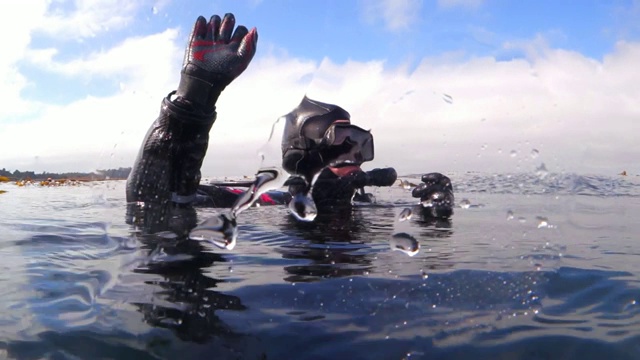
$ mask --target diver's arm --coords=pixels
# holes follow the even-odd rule
[[[333,186],[340,186],[348,185],[353,188],[357,189],[369,186],[383,187],[384,186],[391,186],[397,181],[397,174],[394,168],[388,167],[390,168],[378,168],[368,171],[358,170],[344,176],[338,176],[332,175],[328,168],[322,172],[320,177],[318,178],[317,183],[327,182],[331,182]],[[298,185],[303,185],[301,179],[297,181]]]
[[[171,93],[162,102],[160,114],[149,130],[144,140],[136,161],[127,181],[127,202],[164,203],[170,201],[176,203],[190,203],[194,198],[200,178],[200,168],[208,146],[209,132],[215,120],[216,114],[214,109],[207,114],[204,110],[178,99]]]
[[[127,201],[161,204],[171,203],[180,204],[190,204],[194,199],[200,179],[200,169],[208,147],[209,131],[216,118],[215,104],[223,89],[245,70],[255,54],[258,36],[255,28],[250,31],[244,26],[238,26],[234,32],[235,20],[233,14],[226,14],[223,19],[216,15],[212,16],[208,23],[202,15],[196,21],[186,49],[180,82],[177,91],[170,94],[163,100],[159,116],[148,131],[127,183]]]
[[[397,173],[394,168],[388,167],[390,168],[378,168],[365,172],[366,176],[366,184],[363,186],[375,186],[379,187],[388,186],[392,186],[396,182],[397,178]]]
[[[367,202],[371,202],[371,198],[364,191],[364,187],[369,186],[391,186],[397,180],[397,174],[394,168],[379,168],[364,172],[363,170],[352,171],[348,175],[338,176],[332,172],[329,168],[325,168],[320,173],[313,187],[313,197],[318,207],[331,206],[340,206],[350,204],[352,199],[358,201]],[[294,195],[307,190],[307,183],[300,177],[289,182],[289,192]]]

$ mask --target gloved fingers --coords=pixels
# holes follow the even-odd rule
[[[235,42],[239,43],[248,33],[248,31],[246,27],[242,25],[238,25],[232,36],[230,42]]]
[[[449,178],[446,176],[440,173],[435,172],[433,173],[424,174],[421,179],[423,182],[429,185],[440,184],[445,186],[447,185],[451,186],[451,182]]]
[[[240,32],[241,35],[244,31],[244,35],[242,35],[239,47],[238,48],[237,53],[244,61],[242,62],[248,66],[249,63],[255,54],[256,53],[258,36],[257,29],[253,27],[247,34],[247,30],[244,26],[240,26],[236,31],[233,39],[234,41]]]
[[[227,13],[224,17],[220,26],[219,37],[217,40],[222,41],[225,43],[229,43],[235,24],[235,18],[233,14]]]
[[[218,36],[221,24],[221,18],[217,15],[213,15],[210,19],[208,25],[208,30],[206,35],[205,40],[215,41],[218,40]]]
[[[453,199],[453,190],[451,180],[446,176],[440,173],[429,173],[422,176],[422,183],[415,187],[412,191],[412,196],[419,198],[423,201],[431,197],[435,194],[437,198],[446,198],[452,201]]]
[[[412,190],[412,196],[415,198],[421,198],[425,195],[427,194],[427,188],[431,186],[432,185],[428,185],[425,183],[421,183]]]
[[[193,28],[190,39],[190,43],[192,43],[197,39],[203,39],[206,37],[208,28],[207,23],[205,18],[201,16],[199,16],[196,21]]]

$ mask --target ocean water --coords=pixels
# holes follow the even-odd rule
[[[565,174],[452,174],[458,208],[450,221],[435,221],[421,217],[416,211],[408,221],[399,221],[402,211],[416,204],[409,191],[400,187],[373,189],[377,204],[356,206],[350,214],[305,224],[294,221],[284,207],[254,207],[240,214],[238,244],[232,252],[194,241],[181,241],[168,234],[143,235],[125,223],[124,181],[95,182],[71,187],[20,187],[4,183],[0,185],[0,230],[0,359],[622,359],[640,359],[640,177],[605,177]],[[413,257],[394,249],[397,233],[405,233],[418,241],[420,249]],[[200,209],[202,220],[217,213],[216,209]]]

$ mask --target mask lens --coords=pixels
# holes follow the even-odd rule
[[[326,132],[323,138],[323,144],[327,146],[340,146],[346,143],[351,146],[351,150],[347,153],[343,154],[338,157],[338,160],[348,161],[360,163],[363,162],[373,160],[374,155],[373,142],[373,138],[370,132],[354,125],[349,125],[333,124]]]

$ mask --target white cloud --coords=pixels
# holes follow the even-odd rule
[[[143,6],[151,7],[150,2],[119,0],[74,0],[72,9],[68,11],[62,10],[55,5],[67,5],[65,1],[54,1],[49,3],[50,7],[48,13],[35,24],[34,30],[57,39],[66,38],[64,39],[78,40],[95,37],[101,33],[122,28],[131,23],[135,17],[139,8]]]
[[[168,29],[163,32],[149,36],[129,38],[120,44],[107,50],[89,54],[84,57],[73,59],[69,61],[58,61],[53,58],[57,51],[53,49],[45,49],[29,51],[28,61],[47,71],[71,77],[95,77],[122,78],[128,88],[156,89],[158,85],[165,85],[169,75],[178,63],[182,56],[182,48],[175,45],[179,33],[177,29]]]
[[[36,49],[30,48],[33,35],[37,33],[49,36],[58,42],[62,39],[80,40],[85,37],[91,37],[101,32],[126,26],[136,14],[136,9],[143,6],[144,2],[115,1],[108,0],[92,1],[79,0],[74,2],[41,0],[27,1],[15,0],[3,5],[9,10],[0,12],[0,41],[3,45],[3,54],[0,58],[0,92],[3,98],[3,102],[12,105],[0,107],[0,119],[19,118],[31,116],[40,112],[43,104],[27,101],[20,94],[27,86],[34,84],[34,80],[27,79],[19,70],[18,63],[27,62],[41,65],[44,69],[61,72],[70,75],[76,75],[81,70],[88,77],[96,74],[102,70],[104,75],[109,75],[108,71],[111,64],[112,73],[128,61],[148,62],[138,49],[134,49],[134,43],[118,52],[116,48],[113,54],[95,54],[92,62],[86,59],[64,64],[56,63],[53,59],[59,52],[58,48]],[[153,71],[155,67],[144,66],[137,69]],[[71,5],[71,9],[63,12],[59,7]],[[125,56],[123,52],[139,55],[134,58]],[[152,50],[167,56],[162,48]],[[157,74],[162,72],[158,71],[153,75],[157,78]],[[148,84],[150,78],[143,81]],[[172,54],[175,49],[168,49]],[[79,66],[75,71],[73,66]]]
[[[72,78],[80,76],[90,79],[98,77],[120,82],[120,90],[112,95],[99,98],[88,96],[64,106],[38,103],[21,99],[17,88],[12,94],[26,110],[22,112],[20,120],[6,121],[17,114],[0,114],[0,143],[3,149],[0,159],[2,166],[10,168],[56,171],[92,170],[113,163],[132,164],[131,154],[135,153],[149,124],[158,113],[161,99],[177,84],[180,60],[182,56],[182,39],[176,40],[178,30],[168,29],[163,32],[145,37],[131,38],[108,50],[63,62],[54,60],[56,49],[26,50],[30,62],[39,65],[42,69]],[[38,86],[38,79],[30,79],[34,86]],[[60,91],[66,91],[65,84],[59,84]],[[10,108],[17,112],[13,102]]]
[[[426,59],[411,73],[404,68],[388,69],[379,61],[337,64],[326,59],[318,66],[308,90],[310,95],[320,100],[338,103],[351,112],[353,121],[364,127],[372,128],[377,145],[376,158],[369,166],[394,166],[402,173],[437,171],[447,172],[468,170],[505,172],[532,171],[544,161],[549,171],[589,172],[612,174],[635,168],[640,151],[636,138],[640,128],[640,105],[634,100],[640,98],[640,75],[629,71],[640,58],[640,43],[621,43],[601,62],[574,52],[558,49],[539,49],[534,58],[500,61],[487,57],[453,62],[440,59]],[[241,83],[232,84],[234,101],[252,103],[254,98],[260,102],[256,110],[221,102],[219,109],[231,115],[242,110],[244,115],[233,119],[259,131],[233,131],[232,124],[224,133],[224,138],[239,137],[231,146],[214,134],[227,118],[221,116],[212,134],[213,150],[205,164],[205,173],[215,175],[252,173],[255,165],[255,151],[264,141],[269,126],[277,116],[290,110],[299,100],[304,85],[294,81],[313,70],[310,63],[303,66],[294,59],[283,59],[263,64]],[[276,77],[270,78],[242,98],[241,93],[251,84],[260,84],[260,74],[288,74],[289,63],[296,70],[285,82]],[[245,159],[252,164],[249,169],[231,165],[227,158]],[[265,124],[259,125],[246,118],[260,119]],[[269,102],[276,99],[279,106],[268,106]],[[539,155],[529,156],[534,148]]]
[[[3,4],[5,11],[0,11],[0,41],[3,47],[3,53],[0,57],[0,92],[4,104],[11,104],[11,106],[0,106],[0,119],[10,116],[17,116],[32,112],[34,109],[20,97],[20,93],[27,85],[28,81],[17,69],[16,62],[23,58],[31,40],[31,31],[36,26],[43,16],[46,9],[45,1],[32,1],[28,2],[17,0]]]
[[[361,7],[362,15],[365,21],[372,24],[382,23],[387,30],[394,32],[408,30],[415,22],[419,20],[419,15],[423,2],[420,0],[370,0],[368,1],[361,1]]]
[[[425,58],[415,70],[409,71],[408,67],[390,68],[382,61],[336,63],[327,58],[320,63],[262,49],[248,70],[225,90],[218,103],[218,119],[211,133],[211,141],[203,172],[206,176],[253,174],[258,162],[257,151],[265,143],[273,121],[296,106],[305,93],[320,100],[338,103],[350,112],[355,123],[373,130],[376,143],[376,160],[368,166],[394,166],[401,173],[436,171],[531,171],[543,161],[551,171],[598,172],[611,174],[636,169],[640,151],[636,134],[640,133],[640,86],[640,73],[632,71],[640,61],[640,43],[621,42],[601,60],[592,59],[575,52],[549,48],[541,38],[510,45],[531,50],[527,59],[499,61],[492,57],[466,59],[446,54],[439,58]],[[18,42],[11,46],[48,70],[69,76],[110,77],[122,82],[121,91],[106,97],[86,97],[64,106],[28,102],[19,97],[19,89],[29,80],[14,71],[16,62],[1,62],[0,72],[6,80],[13,76],[13,88],[2,96],[12,99],[10,110],[24,108],[22,122],[6,122],[6,114],[0,114],[0,166],[12,169],[43,171],[86,171],[102,168],[131,166],[146,130],[157,115],[162,97],[177,86],[183,42],[174,28],[158,34],[128,39],[112,48],[66,61],[56,60],[53,49],[30,52]],[[534,159],[528,154],[536,148],[540,155]],[[28,42],[29,31],[20,36]]]

